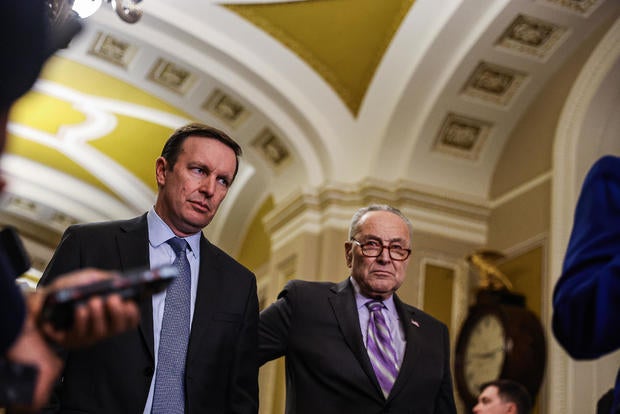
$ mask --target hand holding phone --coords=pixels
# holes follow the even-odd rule
[[[167,265],[153,270],[134,270],[120,274],[120,277],[102,280],[92,283],[69,287],[51,291],[46,294],[39,319],[40,323],[50,322],[56,330],[70,330],[73,324],[73,319],[76,306],[85,303],[90,299],[96,296],[105,297],[112,294],[119,294],[123,299],[139,301],[147,298],[166,289],[178,274],[178,270],[176,266]]]

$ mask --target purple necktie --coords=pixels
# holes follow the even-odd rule
[[[190,291],[191,281],[189,264],[186,254],[187,242],[183,239],[175,237],[167,241],[177,255],[173,264],[179,268],[179,276],[167,287],[161,331],[160,335],[154,393],[151,413],[180,414],[184,413],[185,401],[184,395],[186,354],[190,330]]]
[[[387,398],[397,377],[399,369],[397,359],[396,352],[394,348],[386,321],[381,311],[385,307],[383,303],[379,301],[372,301],[365,304],[369,310],[369,320],[367,334],[367,351],[375,373],[384,395]]]

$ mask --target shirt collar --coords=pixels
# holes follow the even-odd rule
[[[149,238],[149,242],[153,248],[157,248],[171,238],[176,236],[167,224],[158,216],[153,207],[151,207],[147,213],[147,221]],[[200,245],[201,232],[200,231],[192,235],[182,238],[187,241],[193,254],[196,256],[198,254]]]
[[[355,279],[350,275],[350,280],[353,286],[355,293],[356,304],[358,310],[361,308],[365,308],[368,302],[375,299],[365,296],[361,293],[359,285]],[[383,303],[389,311],[392,314],[396,315],[396,310],[395,308],[393,295],[390,295],[388,298],[383,300]]]

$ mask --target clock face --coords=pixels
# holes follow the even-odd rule
[[[505,354],[505,333],[504,328],[498,316],[494,314],[488,314],[481,317],[474,326],[468,339],[464,355],[464,371],[465,381],[470,394],[473,396],[479,394],[480,390],[480,386],[486,382],[494,380],[500,376],[504,362]]]

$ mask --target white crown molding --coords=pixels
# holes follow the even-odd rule
[[[372,203],[390,204],[400,209],[412,222],[414,231],[438,235],[447,238],[480,245],[485,244],[487,237],[487,221],[490,211],[488,207],[462,201],[458,201],[405,187],[400,183],[392,185],[374,180],[367,180],[357,185],[340,185],[334,184],[326,185],[314,192],[301,192],[278,204],[264,219],[265,228],[272,238],[272,247],[276,250],[303,233],[318,233],[327,228],[347,229],[352,215],[359,207]]]

